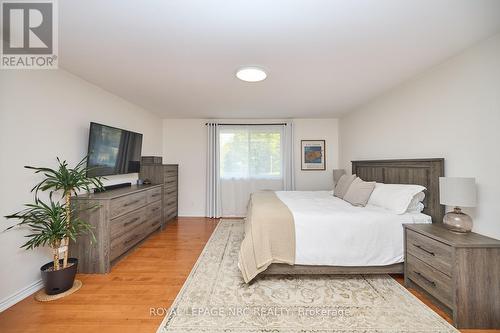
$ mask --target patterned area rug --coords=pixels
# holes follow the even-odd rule
[[[238,251],[244,234],[244,226],[241,220],[221,220],[173,304],[171,309],[157,332],[359,332],[457,332],[454,328],[387,275],[325,276],[279,276],[258,278],[254,283],[248,285],[243,282],[237,266]]]

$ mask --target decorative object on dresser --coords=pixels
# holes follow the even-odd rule
[[[162,214],[163,212],[162,225],[175,218],[178,214],[178,164],[142,164],[139,178],[149,180],[153,184],[163,184],[163,207]]]
[[[454,210],[446,214],[443,219],[443,222],[446,227],[452,231],[461,233],[470,232],[472,229],[473,224],[472,219],[469,215],[463,213],[459,207],[476,207],[476,189],[475,178],[447,177],[440,177],[439,181],[440,191],[440,203],[444,205],[455,206]]]
[[[500,240],[495,239],[474,233],[460,234],[451,232],[440,224],[405,224],[405,285],[423,291],[452,317],[454,325],[459,328],[500,328]]]
[[[301,170],[317,170],[321,171],[326,170],[326,145],[325,140],[301,140],[302,160],[301,166]]]
[[[116,263],[120,257],[153,232],[161,227],[162,218],[161,209],[163,205],[162,198],[162,185],[134,185],[130,187],[96,193],[72,197],[72,203],[76,208],[99,207],[92,210],[82,210],[78,217],[87,221],[92,225],[96,241],[93,245],[88,246],[90,240],[85,237],[79,238],[77,243],[70,242],[70,251],[79,261],[78,273],[106,273],[110,271],[112,265]]]

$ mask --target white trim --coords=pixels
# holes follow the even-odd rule
[[[178,214],[178,217],[206,217],[205,211],[189,211],[181,212],[181,210]]]
[[[43,287],[43,283],[41,279],[36,281],[24,288],[0,301],[0,312],[2,312],[29,296],[31,295]]]

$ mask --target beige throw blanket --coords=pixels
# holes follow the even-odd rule
[[[239,267],[241,271],[245,282],[247,283],[273,263],[284,263],[293,265],[295,261],[295,230],[293,216],[287,206],[278,198],[274,192],[260,192],[252,194],[249,202],[247,218],[245,224],[245,236],[241,245],[239,256]]]

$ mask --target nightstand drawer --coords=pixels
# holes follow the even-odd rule
[[[430,294],[447,306],[451,308],[452,306],[452,282],[450,277],[434,269],[419,259],[411,255],[407,255],[406,267],[406,274],[408,274],[408,278],[425,290]]]
[[[447,275],[451,277],[451,262],[452,248],[445,244],[420,234],[411,230],[406,230],[407,243],[407,252]]]

